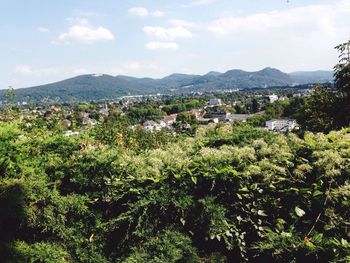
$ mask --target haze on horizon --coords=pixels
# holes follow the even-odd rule
[[[102,2],[95,0],[69,0],[51,1],[29,0],[0,0],[0,31],[2,38],[0,42],[1,57],[0,64],[0,88],[6,88],[10,85],[16,88],[38,85],[56,81],[82,74],[97,73],[143,77],[161,77],[174,73],[204,74],[213,70],[223,72],[230,69],[240,69],[254,71],[270,66],[288,72],[306,70],[331,70],[336,63],[338,58],[334,46],[348,39],[350,31],[350,0],[289,0],[253,0],[249,1],[227,0],[181,0],[177,1],[163,0],[106,0]]]

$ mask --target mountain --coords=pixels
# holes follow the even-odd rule
[[[277,69],[271,68],[265,68],[259,71],[249,72],[235,69],[223,73],[212,71],[204,75],[174,74],[168,76],[160,79],[146,78],[139,78],[127,76],[114,76],[102,74],[97,74],[83,75],[53,83],[29,88],[16,89],[17,99],[22,101],[27,100],[41,101],[47,99],[67,102],[76,101],[85,101],[111,99],[127,95],[142,95],[158,93],[167,94],[175,94],[192,92],[197,91],[213,91],[225,89],[239,88],[241,89],[270,87],[275,86],[291,86],[297,84],[322,83],[332,81],[334,74],[330,71],[296,72],[288,74],[284,73]],[[2,96],[4,91],[0,91],[0,96]]]
[[[289,74],[294,81],[298,84],[305,84],[321,82],[328,82],[333,81],[333,76],[334,72],[332,71],[297,71],[299,72],[294,72]]]

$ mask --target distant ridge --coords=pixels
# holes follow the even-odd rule
[[[160,79],[144,78],[140,78],[125,76],[114,76],[103,74],[94,74],[82,75],[54,83],[28,88],[17,89],[16,92],[18,100],[29,100],[40,101],[47,98],[64,102],[79,101],[85,101],[109,99],[114,99],[121,96],[130,95],[142,95],[158,93],[166,94],[191,92],[196,91],[212,91],[226,89],[238,88],[242,89],[272,87],[273,86],[290,86],[299,84],[320,83],[329,82],[333,81],[333,71],[317,71],[309,72],[303,71],[290,73],[288,74],[274,68],[267,67],[259,71],[251,72],[235,69],[223,73],[212,71],[204,75],[192,75],[175,73]],[[4,91],[0,91],[0,96],[2,96]]]

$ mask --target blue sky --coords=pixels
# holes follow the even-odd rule
[[[134,76],[161,77],[175,72],[201,74],[214,70],[223,72],[235,68],[253,71],[269,66],[278,68],[286,72],[302,70],[330,70],[337,61],[337,55],[333,48],[337,44],[348,40],[350,36],[350,0],[331,1],[327,0],[252,0],[246,1],[234,0],[60,0],[0,0],[0,72],[0,89],[11,85],[16,88],[32,86],[56,81],[81,74],[100,73],[115,75],[121,74]]]

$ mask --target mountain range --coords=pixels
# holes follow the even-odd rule
[[[174,74],[168,76],[160,79],[146,78],[139,78],[119,75],[115,76],[100,74],[96,74],[82,75],[54,83],[33,87],[16,89],[17,100],[29,100],[40,101],[46,98],[59,100],[63,102],[74,101],[85,101],[109,99],[114,99],[121,96],[132,95],[143,95],[159,93],[166,94],[174,94],[194,92],[206,92],[229,89],[237,89],[262,88],[280,86],[291,86],[304,84],[333,82],[333,71],[296,72],[287,74],[277,69],[271,68],[265,68],[259,71],[249,72],[235,69],[223,73],[212,71],[204,75]],[[1,98],[4,91],[0,91]]]

